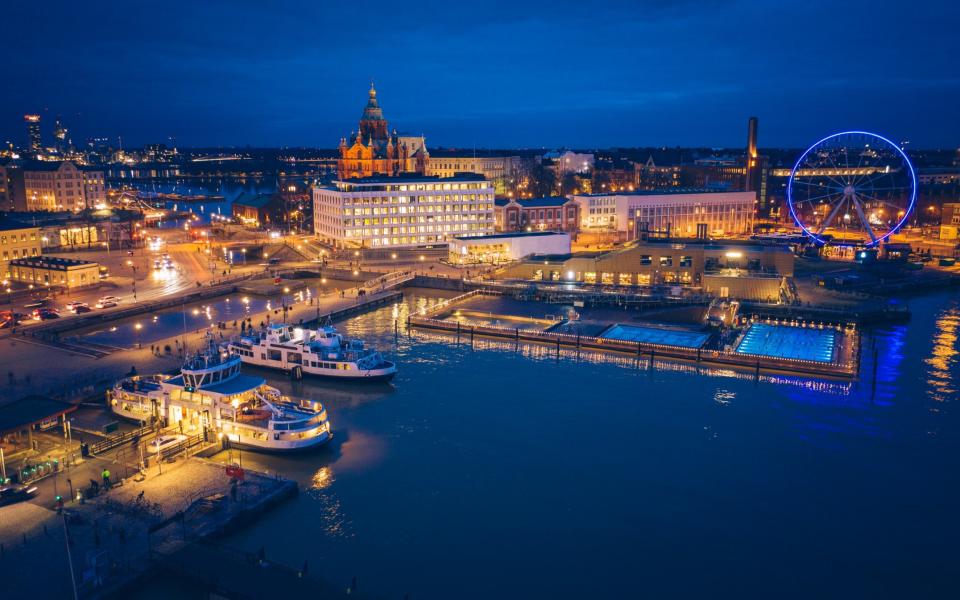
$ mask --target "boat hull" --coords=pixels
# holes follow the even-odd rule
[[[274,361],[244,356],[240,356],[243,364],[289,373],[293,373],[295,369],[299,368],[304,376],[347,382],[383,382],[391,380],[396,374],[397,370],[395,363],[385,361],[376,367],[368,370],[354,368],[349,370],[337,369],[324,369],[303,365],[284,365],[282,361]]]
[[[271,445],[260,445],[246,441],[240,441],[228,440],[229,447],[272,454],[286,454],[307,451],[321,447],[328,443],[333,437],[332,432],[325,432],[322,434],[314,437],[306,441],[294,443],[284,442],[279,443],[275,442]]]

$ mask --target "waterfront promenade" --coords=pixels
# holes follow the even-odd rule
[[[208,330],[214,332],[218,340],[239,333],[239,324],[231,320],[224,331],[215,327],[179,332],[152,343],[157,350],[169,346],[174,352],[151,352],[150,345],[131,349],[114,348],[98,354],[74,351],[70,348],[84,348],[83,339],[68,331],[58,332],[59,341],[33,338],[27,330],[0,338],[0,352],[6,372],[0,380],[5,397],[13,399],[32,394],[46,394],[69,400],[81,400],[95,395],[135,367],[138,373],[156,373],[178,368],[182,361],[180,347],[184,344],[188,352],[199,348]],[[286,317],[289,322],[309,322],[330,315],[335,319],[345,317],[364,307],[377,306],[396,297],[398,292],[390,283],[382,289],[377,278],[361,285],[359,296],[357,289],[337,290],[286,306]],[[279,306],[268,310],[252,311],[248,316],[250,325],[284,320],[284,311]]]
[[[0,567],[4,593],[14,597],[72,597],[75,589],[79,598],[95,598],[116,594],[162,569],[197,580],[200,585],[229,592],[266,592],[262,585],[269,582],[276,589],[336,597],[344,595],[348,581],[340,588],[307,575],[304,564],[294,568],[269,562],[264,552],[252,557],[259,569],[254,577],[237,571],[247,554],[210,544],[211,540],[263,514],[273,506],[297,493],[296,483],[273,475],[246,470],[243,480],[234,485],[223,466],[200,458],[187,458],[168,464],[151,466],[142,476],[119,481],[114,488],[86,501],[68,500],[62,513],[27,502],[3,508],[3,517],[0,521]],[[188,559],[200,553],[208,562],[199,570]]]

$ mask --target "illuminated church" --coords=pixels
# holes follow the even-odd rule
[[[377,100],[375,88],[371,82],[368,101],[359,123],[359,131],[352,132],[349,138],[342,138],[339,146],[338,177],[342,179],[377,175],[393,177],[405,173],[426,174],[429,157],[424,137],[399,135],[396,130],[390,131]]]

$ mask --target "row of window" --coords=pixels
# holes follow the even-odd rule
[[[662,267],[672,267],[674,264],[674,256],[659,256],[659,265]],[[683,267],[692,267],[693,261],[693,256],[680,256],[678,260],[678,266]],[[643,265],[648,266],[653,264],[653,258],[649,255],[640,255],[640,264]]]
[[[12,249],[12,259],[25,258],[29,256],[38,256],[39,252],[38,248],[34,247],[29,249],[26,248],[22,249],[22,255],[20,249]],[[2,254],[4,262],[11,259],[10,253],[7,250],[3,250]]]
[[[452,235],[470,232],[487,232],[492,230],[492,224],[488,223],[482,224],[464,224],[459,226],[443,225],[444,226],[437,225],[419,226],[374,228],[352,229],[347,229],[345,232],[346,237],[364,237],[397,234],[410,234],[419,233],[423,234],[438,233],[444,233]]]
[[[489,184],[486,182],[467,182],[463,183],[437,183],[415,184],[394,184],[372,185],[341,184],[338,188],[342,191],[372,192],[373,191],[439,191],[462,190],[478,190],[489,189]]]
[[[25,232],[19,234],[19,241],[24,242],[28,240],[28,234]],[[12,243],[16,243],[18,240],[18,234],[11,234],[9,237],[9,241]],[[0,245],[5,245],[8,241],[8,236],[3,234],[0,238]],[[32,231],[29,235],[29,239],[32,241],[37,241],[37,235],[36,231]]]
[[[414,206],[402,206],[363,208],[343,208],[343,215],[363,215],[408,214],[424,213],[447,212],[459,212],[493,210],[493,203],[477,203],[463,204],[437,204]]]

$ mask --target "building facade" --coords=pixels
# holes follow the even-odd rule
[[[398,247],[445,243],[452,237],[463,235],[484,235],[494,233],[494,191],[491,183],[481,176],[471,173],[448,178],[421,176],[355,178],[334,181],[330,186],[313,187],[313,202],[314,234],[322,240],[338,247]]]
[[[78,211],[106,204],[105,174],[102,170],[82,168],[69,161],[56,162],[52,161],[30,161],[17,165],[12,163],[7,166],[7,173],[13,200],[13,207],[19,211]]]
[[[477,236],[460,236],[450,239],[448,260],[453,264],[465,265],[476,264],[497,264],[521,259],[531,255],[550,255],[569,254],[571,249],[571,239],[569,234],[554,232],[519,232]]]
[[[793,276],[794,255],[787,246],[758,244],[746,242],[718,243],[701,240],[673,240],[636,242],[624,248],[602,253],[581,253],[566,257],[530,260],[508,267],[503,276],[507,278],[623,286],[673,285],[702,287],[705,292],[721,297],[778,302],[785,289],[785,279]]]
[[[606,231],[620,234],[628,239],[635,239],[639,230],[656,231],[669,231],[671,235],[678,237],[693,237],[704,231],[711,236],[723,237],[751,235],[753,230],[756,196],[754,192],[723,192],[677,188],[658,192],[647,191],[607,194],[575,195],[572,199],[579,205],[580,227],[582,231]]]
[[[41,256],[31,257],[11,260],[9,266],[10,280],[18,282],[24,285],[47,286],[57,286],[71,289],[99,284],[100,267],[99,263],[82,260]]]
[[[0,272],[5,280],[10,277],[9,262],[16,259],[39,256],[42,252],[42,242],[40,228],[6,218],[0,218]]]
[[[42,150],[41,117],[37,114],[28,114],[24,116],[24,122],[26,126],[27,134],[27,149],[32,153],[38,153]]]
[[[247,227],[256,228],[281,225],[285,223],[284,214],[285,202],[279,193],[262,193],[258,194],[248,193],[242,193],[231,205],[232,216]]]
[[[524,199],[500,199],[495,202],[495,230],[503,232],[534,231],[576,232],[580,226],[579,205],[571,199],[559,195],[559,197],[551,197]]]
[[[432,155],[427,168],[427,174],[439,177],[452,177],[458,173],[474,173],[482,175],[494,185],[495,193],[499,195],[505,195],[515,181],[523,174],[525,162],[520,156],[476,156],[472,157],[456,156],[440,156]]]
[[[351,133],[350,138],[342,138],[339,145],[338,176],[341,179],[378,176],[397,176],[403,173],[426,174],[429,157],[423,136],[406,136],[388,130],[388,124],[378,103],[376,90],[371,83],[368,101],[360,119],[358,131]]]
[[[561,176],[568,173],[588,173],[593,169],[595,161],[595,155],[588,153],[579,153],[569,150],[546,153],[543,158],[552,161],[552,165],[558,176]]]
[[[941,208],[941,222],[939,232],[939,239],[947,241],[953,241],[960,240],[960,203],[944,203]]]

